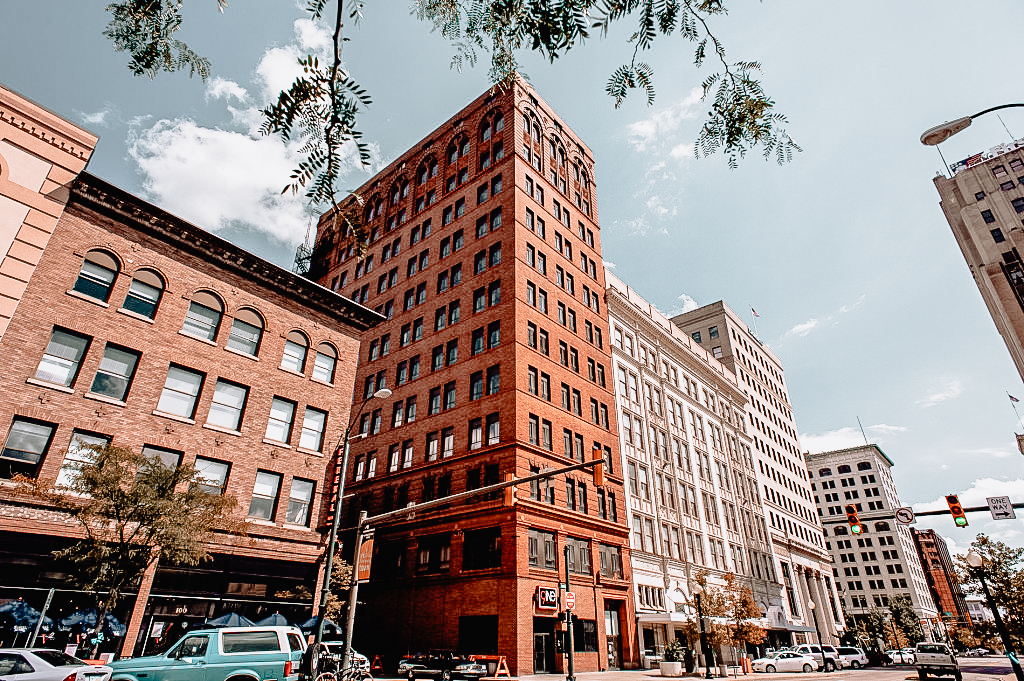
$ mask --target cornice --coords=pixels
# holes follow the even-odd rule
[[[198,257],[212,265],[259,285],[300,306],[316,312],[361,332],[383,321],[385,317],[328,289],[253,254],[88,173],[82,173],[73,185],[69,207],[78,206],[97,213],[181,251]]]
[[[0,86],[0,120],[24,133],[37,138],[55,148],[77,159],[87,161],[93,150],[98,137],[64,119],[16,92]]]

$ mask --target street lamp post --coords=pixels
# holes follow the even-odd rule
[[[1006,655],[1009,659],[1017,681],[1024,681],[1024,674],[1013,647],[1012,640],[1000,614],[998,604],[992,600],[985,577],[984,558],[979,554],[971,549],[966,556],[966,562],[971,566],[972,570],[978,577],[987,603],[993,613],[997,630],[1004,645]]]
[[[703,591],[699,584],[694,584],[694,588],[695,601],[699,623],[699,637],[706,668],[705,679],[712,679],[711,660],[710,650],[702,606],[701,596]]]
[[[325,624],[325,610],[330,591],[333,572],[335,547],[340,522],[342,502],[349,459],[351,430],[366,404],[373,399],[388,399],[393,392],[386,388],[382,388],[363,400],[355,414],[351,416],[343,435],[342,459],[336,493],[330,498],[334,506],[334,511],[325,559],[323,585],[319,602],[319,615],[315,635],[314,646],[322,643]],[[343,655],[348,656],[347,647]]]
[[[973,119],[994,111],[1014,107],[1024,107],[1024,103],[1012,103],[989,108],[972,115],[963,117],[940,124],[929,129],[922,133],[920,140],[922,144],[930,146],[935,146],[970,126]]]
[[[816,634],[819,647],[822,645],[822,641],[819,628],[818,619],[816,615],[816,603],[812,600],[808,600],[808,606],[811,612]]]

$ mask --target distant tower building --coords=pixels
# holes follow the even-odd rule
[[[720,301],[672,318],[672,322],[737,376],[739,386],[748,398],[745,415],[752,438],[752,451],[779,578],[784,587],[787,607],[783,627],[793,633],[793,643],[813,642],[820,631],[822,642],[835,644],[846,622],[837,601],[831,562],[814,505],[807,468],[800,450],[796,425],[780,360],[747,327],[735,312]]]
[[[562,671],[564,656],[555,652],[558,606],[549,596],[569,569],[575,597],[575,671],[636,666],[635,616],[630,591],[628,540],[616,427],[592,153],[527,84],[520,82],[508,91],[482,95],[405,152],[358,190],[366,205],[344,204],[342,210],[361,210],[371,243],[363,256],[330,212],[321,218],[310,262],[310,277],[381,312],[387,319],[363,339],[356,380],[357,404],[386,386],[394,392],[387,404],[367,406],[352,445],[343,527],[354,525],[359,509],[375,514],[493,484],[512,474],[521,477],[591,459],[595,448],[608,462],[604,486],[597,487],[590,472],[582,471],[519,488],[513,505],[498,497],[476,497],[377,528],[372,576],[364,591],[355,633],[356,647],[395,657],[436,648],[505,655],[514,675]]]
[[[866,445],[805,456],[813,481],[814,497],[835,566],[835,578],[843,588],[843,603],[847,614],[862,614],[873,608],[887,608],[890,598],[898,594],[908,595],[918,616],[923,620],[934,620],[938,613],[909,527],[894,522],[893,513],[901,504],[890,470],[894,464],[877,445]],[[848,504],[856,506],[864,528],[863,536],[852,536],[844,507]]]
[[[747,398],[735,375],[619,279],[606,272],[607,303],[610,325],[617,417],[626,483],[626,506],[632,531],[630,551],[641,649],[660,656],[665,643],[682,635],[683,624],[694,619],[692,578],[697,571],[708,570],[710,583],[721,585],[724,573],[735,572],[741,585],[749,587],[765,618],[760,623],[772,632],[766,646],[792,643],[782,615],[784,611],[778,568],[774,565],[752,447],[751,427],[746,420]]]
[[[920,530],[910,528],[918,553],[919,558],[940,617],[945,622],[954,622],[968,627],[971,622],[966,599],[956,575],[946,542],[934,529]]]
[[[941,207],[999,332],[1002,336],[1020,374],[1024,379],[1024,261],[1019,249],[1024,247],[1024,140],[1002,145],[954,164],[950,179],[939,173],[933,180],[941,199]]]

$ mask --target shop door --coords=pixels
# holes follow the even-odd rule
[[[619,669],[621,666],[621,639],[619,613],[618,604],[605,602],[605,627],[607,650],[607,669]]]
[[[555,639],[555,618],[541,617],[534,617],[534,673],[554,673],[556,660]]]

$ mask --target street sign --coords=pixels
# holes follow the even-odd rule
[[[906,525],[915,522],[915,515],[911,507],[901,507],[895,510],[895,518],[898,523]]]
[[[573,610],[575,607],[575,593],[570,591],[566,591],[564,595],[564,606],[565,610]]]
[[[1009,496],[1001,496],[997,497],[990,497],[986,498],[993,520],[1009,519],[1015,519],[1015,513],[1011,502]]]
[[[363,534],[360,540],[360,544],[357,551],[358,555],[356,566],[356,580],[360,583],[365,583],[369,581],[371,570],[373,554],[373,548],[374,536],[372,531]]]
[[[536,594],[537,606],[538,609],[556,609],[558,602],[558,592],[556,588],[538,586]]]

